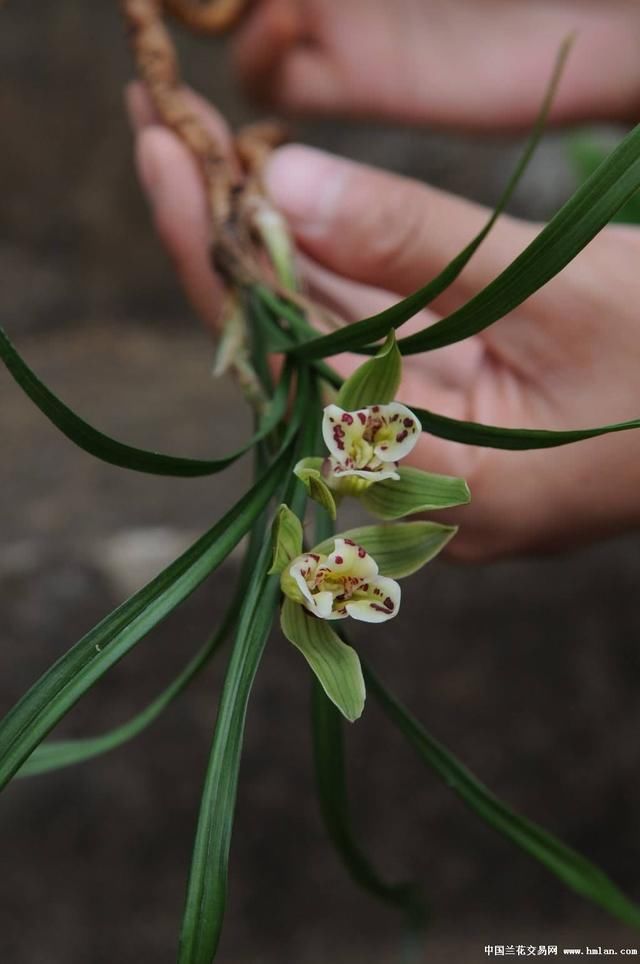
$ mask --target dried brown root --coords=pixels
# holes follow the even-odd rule
[[[186,104],[180,88],[181,80],[174,46],[162,20],[162,0],[120,0],[122,10],[130,30],[132,46],[139,74],[147,89],[160,119],[177,134],[199,164],[207,190],[212,218],[217,226],[225,223],[230,215],[230,197],[233,185],[228,162],[224,149],[203,126],[193,112]]]
[[[233,368],[243,389],[254,405],[261,404],[257,379],[251,368],[246,347],[246,333],[240,319],[241,309],[235,293],[241,288],[261,283],[308,311],[318,312],[334,327],[337,321],[327,312],[311,305],[299,291],[295,271],[295,249],[285,221],[269,202],[263,183],[264,164],[271,150],[285,140],[286,132],[280,124],[269,122],[252,125],[239,132],[233,145],[243,173],[238,179],[228,154],[228,145],[218,141],[202,123],[184,96],[174,44],[163,22],[163,13],[168,10],[189,27],[214,32],[224,30],[245,6],[244,0],[219,0],[201,5],[193,0],[118,0],[129,30],[138,73],[148,92],[159,117],[178,137],[198,163],[207,195],[212,227],[212,262],[228,288],[219,366]]]
[[[235,139],[236,153],[246,173],[261,183],[264,166],[271,152],[277,147],[285,143],[288,137],[288,132],[286,128],[281,122],[274,120],[266,120],[243,126],[238,132]]]
[[[208,34],[222,33],[236,22],[247,5],[246,0],[212,0],[200,3],[196,0],[163,0],[168,12],[190,29],[197,32]]]

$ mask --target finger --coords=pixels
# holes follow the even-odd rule
[[[422,405],[427,397],[427,404],[443,414],[450,414],[450,392],[466,393],[474,377],[484,351],[479,339],[469,339],[423,356],[408,356],[403,359],[403,369],[405,373],[414,372],[413,383],[422,385],[425,397],[412,397],[412,404]],[[299,260],[302,274],[308,290],[314,301],[327,307],[339,317],[348,323],[372,316],[387,309],[396,302],[397,297],[389,292],[348,280],[329,271],[307,257],[301,256]],[[434,312],[426,310],[419,313],[402,328],[402,334],[409,334],[423,329],[440,319]],[[364,360],[361,355],[337,356],[338,364],[345,358],[349,359],[349,373]],[[446,412],[442,406],[445,400],[439,395],[446,391]]]
[[[490,212],[480,206],[411,180],[384,172],[310,148],[294,145],[276,150],[267,170],[267,180],[271,196],[288,217],[298,242],[312,257],[331,270],[362,282],[403,294],[416,290],[441,271],[485,225]],[[451,300],[465,300],[495,277],[533,237],[534,229],[525,223],[504,216],[472,259],[449,296],[438,308],[449,308]]]
[[[295,0],[259,0],[237,34],[233,49],[234,59],[242,80],[250,91],[262,99],[270,99],[273,93],[272,89],[282,64],[290,51],[304,37],[304,20],[300,4]]]
[[[190,153],[173,133],[159,125],[157,113],[144,85],[135,82],[127,86],[125,94],[126,107],[132,127],[137,133],[136,162],[141,183],[150,202],[157,230],[176,268],[188,298],[205,323],[215,325],[218,319],[222,295],[221,286],[211,266],[209,255],[211,241],[209,212],[200,172]],[[229,153],[229,163],[234,164],[230,133],[222,116],[195,92],[185,88],[183,92],[184,101],[220,146]]]
[[[188,87],[183,87],[180,92],[185,108],[192,111],[199,122],[229,159],[229,163],[235,166],[237,162],[233,152],[233,144],[231,132],[223,116],[203,97]],[[131,126],[135,133],[152,124],[161,124],[162,122],[144,85],[137,80],[127,85],[125,89],[125,105]]]
[[[151,125],[140,131],[136,146],[136,162],[140,181],[150,202],[157,231],[175,266],[188,298],[205,324],[215,326],[218,320],[223,288],[211,268],[209,253],[211,240],[209,211],[204,190],[197,166],[188,151],[174,134],[162,127]]]
[[[126,113],[132,130],[136,133],[146,127],[160,122],[150,97],[143,83],[137,80],[129,83],[125,86],[124,97]]]

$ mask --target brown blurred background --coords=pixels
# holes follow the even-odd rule
[[[153,233],[134,176],[120,93],[132,70],[115,3],[13,1],[0,15],[0,185],[2,323],[39,374],[89,421],[129,442],[195,457],[232,449],[232,430],[221,417],[235,388],[209,378],[212,345],[185,304]],[[407,602],[392,631],[361,642],[382,674],[425,724],[506,801],[600,863],[628,892],[638,898],[638,739],[640,732],[637,589],[640,573],[637,537],[628,537],[569,556],[465,569],[440,563],[406,585]],[[174,959],[202,778],[225,660],[224,656],[150,731],[124,749],[85,766],[11,785],[0,801],[0,960],[9,964],[163,964]],[[60,653],[220,516],[249,478],[246,463],[210,480],[161,480],[102,466],[60,437],[2,370],[0,374],[0,614],[0,709],[4,712]],[[325,838],[313,793],[308,726],[308,676],[300,657],[275,634],[267,652],[251,705],[232,854],[230,898],[220,964],[386,963],[399,960],[399,920],[353,887]],[[371,704],[363,721],[349,731],[353,810],[364,844],[389,878],[418,875],[430,896],[434,919],[425,961],[485,961],[484,944],[638,945],[638,937],[571,894],[535,863],[480,823],[406,749]],[[518,141],[474,139],[336,123],[299,126],[296,137],[413,175],[488,203],[495,200],[518,153]],[[235,558],[101,683],[64,722],[60,734],[95,734],[128,718],[159,690],[217,622],[238,568]],[[574,186],[561,135],[547,138],[512,207],[517,213],[546,218]],[[221,46],[179,35],[187,73],[236,123],[253,115],[234,87]]]

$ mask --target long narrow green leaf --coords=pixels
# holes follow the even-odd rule
[[[261,546],[266,528],[266,515],[254,524],[235,592],[219,627],[179,674],[147,707],[129,721],[100,736],[46,742],[37,747],[15,776],[20,777],[32,776],[84,762],[120,747],[137,736],[153,723],[164,711],[190,684],[211,660],[228,636],[237,618],[238,607],[245,594],[247,583],[256,561],[256,540]]]
[[[202,796],[180,940],[178,964],[210,964],[214,957],[221,933],[227,897],[228,863],[244,729],[249,697],[272,623],[280,593],[278,575],[268,576],[272,552],[271,538],[267,537],[245,597],[221,698]],[[291,473],[282,499],[298,516],[302,516],[306,499],[305,489],[292,473],[294,461],[290,465]],[[320,409],[317,399],[310,405],[308,396],[299,401],[307,418],[300,448],[313,446],[317,429],[310,414]]]
[[[423,430],[434,436],[468,445],[508,450],[530,450],[559,447],[611,434],[640,428],[640,419],[589,428],[564,430],[527,429],[492,426],[455,419],[413,406],[412,410],[420,420]],[[330,367],[322,362],[316,362],[318,374],[334,388],[339,389],[343,383],[343,379]]]
[[[279,595],[279,577],[266,575],[271,549],[271,539],[265,539],[264,548],[241,611],[238,631],[222,694],[202,799],[192,862],[178,956],[179,964],[211,964],[219,941],[226,904],[228,863],[243,735],[249,696],[272,623]]]
[[[413,922],[423,921],[426,915],[419,887],[413,883],[389,884],[381,878],[358,844],[351,824],[346,783],[343,723],[340,714],[325,694],[321,686],[314,677],[312,695],[312,724],[316,783],[323,820],[333,843],[354,882],[378,899],[404,910]]]
[[[464,444],[508,450],[528,450],[558,447],[606,435],[640,428],[640,419],[591,428],[560,431],[506,428],[456,420],[425,410],[413,408],[414,412],[421,422],[423,430],[435,436]]]
[[[19,778],[36,775],[88,761],[120,747],[139,735],[156,720],[163,712],[188,686],[206,665],[228,635],[233,621],[230,608],[224,621],[220,627],[180,673],[147,707],[127,722],[99,736],[46,742],[37,747],[15,776]]]
[[[340,714],[326,695],[318,681],[314,676],[312,692],[312,730],[316,784],[321,812],[328,834],[347,871],[355,883],[374,896],[405,911],[410,926],[415,930],[421,930],[427,917],[420,889],[415,883],[389,884],[380,877],[358,843],[351,824],[346,778],[343,723]],[[334,538],[334,525],[324,512],[317,510],[314,540],[321,542]]]
[[[479,233],[450,263],[442,272],[422,288],[399,303],[380,313],[325,336],[309,340],[310,332],[305,333],[306,343],[292,350],[298,358],[318,359],[364,347],[387,335],[392,328],[398,328],[441,295],[459,276],[504,211],[524,173],[544,133],[550,109],[561,78],[572,42],[570,38],[562,44],[538,117],[521,158],[514,172],[487,223]],[[259,294],[273,308],[278,306],[278,300],[272,294],[260,289]],[[291,319],[292,309],[280,304],[280,312]]]
[[[589,132],[581,132],[576,135],[571,135],[567,143],[568,154],[579,183],[586,181],[595,171],[606,158],[610,152],[612,145],[606,146]],[[619,223],[640,224],[640,194],[636,194],[620,209],[612,220]]]
[[[83,450],[107,463],[143,473],[174,477],[202,477],[220,472],[237,460],[257,443],[271,433],[283,418],[286,410],[290,378],[288,372],[281,382],[270,406],[256,434],[241,449],[227,456],[211,460],[198,460],[171,456],[133,447],[109,437],[91,426],[68,407],[42,382],[25,362],[12,344],[4,331],[0,327],[0,359],[18,384],[46,417],[68,438]]]
[[[404,355],[437,349],[463,340],[484,330],[516,308],[542,287],[576,257],[640,188],[640,124],[634,128],[591,177],[568,201],[534,240],[500,275],[477,295],[459,309],[430,327],[400,341],[398,346]]]
[[[226,557],[254,523],[290,469],[291,457],[287,447],[260,480],[215,526],[158,576],[90,631],[40,678],[0,723],[0,787],[5,785],[43,739],[85,692],[170,612],[193,592]]]
[[[604,909],[630,926],[640,928],[640,908],[629,900],[603,872],[588,860],[533,822],[514,813],[476,778],[441,744],[431,737],[412,715],[388,692],[369,667],[363,666],[367,686],[391,721],[406,738],[426,764],[433,769],[452,791],[488,824],[542,864],[571,889]]]

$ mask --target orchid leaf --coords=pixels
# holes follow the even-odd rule
[[[464,444],[508,450],[532,450],[558,447],[611,434],[640,428],[640,419],[591,428],[568,430],[551,430],[507,428],[457,420],[428,411],[414,408],[414,412],[421,422],[423,430],[435,436]]]
[[[37,747],[18,772],[17,777],[33,776],[88,761],[120,747],[138,736],[158,718],[181,694],[208,664],[224,642],[237,618],[238,607],[245,595],[248,577],[256,564],[256,544],[262,541],[266,527],[266,518],[264,513],[252,528],[251,538],[246,552],[234,597],[219,627],[208,642],[198,651],[181,672],[147,707],[127,722],[103,734],[93,737],[47,741]]]
[[[221,696],[201,801],[180,939],[178,964],[209,964],[214,958],[222,930],[227,897],[228,864],[245,723],[250,695],[272,623],[280,594],[278,577],[267,573],[273,547],[270,535],[263,543],[244,597],[238,620],[238,626]],[[303,516],[306,499],[304,489],[290,473],[281,496],[294,515]],[[299,403],[305,413],[320,407],[309,388],[307,377],[303,373],[299,390]],[[297,447],[303,450],[312,444],[316,433],[313,422],[305,423]]]
[[[413,747],[425,764],[431,768],[456,795],[486,823],[542,864],[571,889],[604,909],[630,926],[640,929],[640,907],[628,899],[603,871],[538,825],[512,811],[485,786],[448,750],[431,736],[397,699],[388,692],[369,667],[365,665],[364,672],[367,686],[387,716]]]
[[[0,328],[0,359],[18,384],[46,417],[68,438],[80,448],[106,463],[143,473],[175,477],[200,477],[215,474],[227,468],[245,454],[260,441],[268,436],[282,420],[286,411],[290,380],[289,371],[283,378],[256,434],[237,451],[227,456],[210,460],[198,460],[171,456],[137,448],[113,439],[93,427],[69,408],[45,385],[29,367],[12,344],[4,331]]]
[[[388,521],[402,518],[420,512],[428,512],[467,504],[471,497],[467,483],[462,479],[424,472],[418,469],[400,466],[398,470],[399,480],[388,479],[377,482],[365,489],[359,496],[359,500],[366,509],[378,518]]]
[[[419,886],[413,883],[389,883],[382,879],[359,844],[350,815],[345,767],[344,728],[340,714],[333,703],[329,700],[318,681],[314,679],[312,702],[313,741],[316,782],[322,815],[327,831],[349,874],[356,884],[378,899],[405,912],[409,924],[415,932],[423,929],[426,916],[423,898]]]
[[[606,158],[612,149],[612,143],[602,142],[589,132],[584,132],[569,136],[568,151],[570,160],[579,182],[582,183],[589,178]],[[635,194],[629,200],[618,212],[612,220],[617,223],[640,224],[640,194]]]
[[[42,676],[0,722],[0,788],[6,784],[47,734],[91,686],[196,589],[229,554],[255,522],[290,469],[290,456],[286,448],[256,485],[212,528],[170,566],[90,631]]]
[[[366,694],[358,655],[353,648],[343,643],[325,620],[316,618],[307,612],[302,605],[285,598],[282,609],[281,626],[285,636],[304,656],[327,696],[349,722],[357,720],[363,712]]]
[[[375,405],[386,404],[394,400],[400,385],[402,373],[402,357],[396,345],[395,331],[391,331],[381,349],[374,357],[363,364],[344,382],[336,400],[337,405],[347,411],[353,411]]]
[[[518,307],[555,276],[576,257],[640,188],[640,125],[637,125],[528,246],[498,277],[458,310],[427,328],[400,341],[399,346],[404,355],[433,350],[461,341],[483,331]]]
[[[143,710],[127,722],[99,736],[64,740],[47,741],[37,747],[17,773],[17,777],[33,776],[88,761],[122,746],[136,737],[160,717],[164,711],[188,686],[207,664],[229,633],[231,623],[236,619],[232,606],[221,627],[193,658],[171,684]]]
[[[378,565],[380,574],[395,579],[404,578],[416,572],[441,552],[457,532],[457,528],[424,521],[426,522],[404,522],[391,526],[379,525],[359,527],[340,534],[341,538],[349,539],[361,546],[371,555]],[[327,555],[333,551],[334,538],[324,541],[313,550],[318,554]]]
[[[346,351],[361,349],[386,336],[392,329],[396,329],[429,305],[454,283],[490,232],[511,199],[544,133],[549,113],[565,66],[572,42],[570,38],[562,44],[536,121],[519,162],[514,172],[488,221],[475,238],[444,268],[442,272],[417,291],[399,303],[376,315],[345,327],[328,335],[314,338],[307,332],[306,343],[290,350],[299,358],[308,360],[325,358]]]
[[[270,538],[264,540],[264,546],[240,612],[238,627],[221,697],[202,797],[192,860],[179,947],[178,964],[210,964],[215,954],[222,929],[227,893],[228,863],[244,729],[249,697],[271,626],[279,594],[277,576],[267,576],[268,561],[272,546]]]
[[[420,887],[413,883],[389,883],[382,879],[360,845],[350,815],[345,764],[344,727],[340,712],[327,696],[318,680],[314,677],[312,692],[312,730],[316,783],[322,816],[328,833],[347,871],[356,884],[375,897],[405,912],[412,940],[422,933],[426,921],[426,910]],[[333,536],[333,526],[324,514],[318,513],[315,526],[316,538],[322,540]]]

